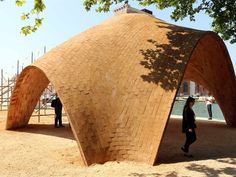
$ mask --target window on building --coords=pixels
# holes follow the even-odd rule
[[[185,82],[183,84],[183,91],[186,95],[188,92],[188,84],[189,83]]]

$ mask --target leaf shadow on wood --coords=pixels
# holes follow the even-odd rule
[[[165,24],[161,22],[157,22],[157,29],[169,30],[166,34],[166,38],[163,38],[161,42],[154,39],[147,39],[148,46],[153,46],[146,49],[140,49],[140,52],[143,56],[143,60],[139,62],[143,67],[149,70],[147,74],[140,75],[144,81],[151,83],[158,84],[164,89],[168,91],[172,91],[179,88],[178,87],[184,73],[187,64],[191,54],[193,48],[198,38],[194,33],[198,35],[202,33],[196,33],[196,31],[187,28],[183,28]]]

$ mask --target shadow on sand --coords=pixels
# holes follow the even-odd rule
[[[233,159],[230,161],[220,158],[236,158],[236,140],[235,142],[236,133],[235,128],[229,128],[225,123],[210,121],[197,121],[197,127],[196,131],[197,135],[197,140],[190,148],[190,153],[195,156],[192,158],[186,157],[180,149],[180,148],[184,143],[185,139],[185,135],[181,133],[181,119],[170,119],[170,120],[161,145],[158,158],[156,164],[165,164],[190,161],[188,162],[194,161],[212,159],[220,161],[218,162],[236,164],[235,160]]]
[[[193,163],[191,164],[187,167],[185,167],[189,170],[194,171],[201,173],[202,173],[206,176],[211,177],[218,177],[224,175],[229,175],[236,176],[236,168],[230,167],[216,168],[218,169],[208,167],[207,165],[201,165]]]
[[[188,162],[188,164],[183,164],[183,168],[190,172],[195,172],[201,176],[217,177],[229,175],[236,176],[236,168],[232,166],[236,166],[236,148],[235,150],[236,144],[235,138],[236,136],[236,129],[227,127],[225,123],[210,121],[197,121],[198,125],[197,130],[197,134],[198,140],[191,147],[191,152],[194,156],[194,158],[189,158],[184,156],[180,149],[185,139],[185,135],[181,133],[181,119],[170,119],[167,129],[165,133],[163,141],[161,145],[159,155],[157,161],[155,165],[166,164],[170,164],[182,162]],[[134,177],[160,177],[158,176],[172,177],[183,176],[183,174],[175,171],[170,171],[164,174],[156,173],[139,173],[135,172],[128,175]],[[219,166],[214,168],[210,162],[209,166],[207,162],[203,165],[198,163],[199,160],[212,160],[222,164],[219,169]]]
[[[58,137],[63,138],[74,140],[75,139],[71,129],[69,125],[70,124],[65,124],[64,123],[65,127],[57,128],[55,128],[53,124],[28,124],[26,127],[15,130],[14,131],[30,133],[40,134],[45,135]]]

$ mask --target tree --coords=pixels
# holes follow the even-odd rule
[[[213,19],[212,24],[213,30],[217,33],[219,33],[224,40],[230,40],[231,43],[236,43],[236,0],[198,0],[200,1],[194,0],[134,0],[139,2],[140,5],[144,6],[151,5],[155,5],[159,9],[163,9],[171,7],[174,9],[172,13],[171,18],[175,20],[175,21],[182,20],[187,17],[189,17],[191,21],[195,21],[195,15],[200,12],[203,12],[207,14]],[[106,12],[110,10],[111,5],[116,4],[127,1],[128,0],[84,0],[85,9],[89,11],[93,6],[97,6],[97,12]],[[24,20],[29,19],[30,15],[42,13],[45,8],[45,5],[42,0],[34,0],[34,7],[30,13],[23,14],[21,18]],[[26,35],[37,30],[41,26],[43,18],[36,17],[34,26],[30,25],[22,28],[22,32]],[[25,4],[26,0],[16,0],[16,5],[21,6]]]
[[[45,9],[46,7],[43,1],[44,0],[34,0],[34,5],[33,7],[29,12],[25,13],[22,14],[21,17],[22,20],[29,20],[31,16],[34,16],[34,23],[30,25],[25,26],[21,28],[21,32],[25,35],[27,35],[38,30],[38,29],[42,24],[43,19],[40,15]],[[27,0],[15,0],[16,5],[20,7],[21,6],[25,5],[26,1]],[[0,1],[4,1],[5,0],[0,0]]]
[[[197,0],[136,0],[139,4],[144,6],[151,5],[155,5],[159,9],[164,9],[169,7],[173,7],[174,9],[172,13],[171,18],[175,20],[175,21],[182,20],[187,17],[189,17],[191,21],[195,21],[195,15],[201,11],[209,15],[213,19],[212,24],[213,30],[217,33],[219,33],[224,40],[230,40],[231,43],[236,43],[236,0],[201,0],[197,2]],[[85,0],[84,3],[86,10],[90,10],[92,6],[98,5],[97,11],[101,12],[105,12],[109,11],[111,5],[116,4],[120,2],[124,2],[126,0]]]

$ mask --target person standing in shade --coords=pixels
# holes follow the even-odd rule
[[[207,119],[212,120],[212,105],[214,102],[214,98],[209,94],[205,101],[207,107],[209,118]]]
[[[62,104],[57,94],[56,95],[56,99],[52,100],[51,107],[54,107],[55,111],[55,122],[54,126],[57,128],[62,127],[64,127],[64,125],[62,125]]]
[[[190,145],[196,141],[196,135],[195,130],[196,126],[195,121],[195,114],[192,108],[195,103],[195,99],[189,96],[185,104],[183,111],[182,129],[182,132],[186,134],[186,140],[184,146],[180,148],[183,152],[188,153]],[[192,155],[184,154],[189,157],[193,157]]]

